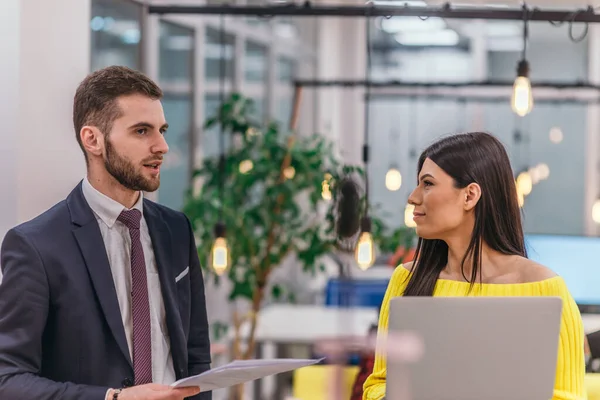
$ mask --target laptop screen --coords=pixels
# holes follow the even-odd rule
[[[546,266],[554,271],[564,279],[571,294],[578,305],[587,306],[600,306],[600,238],[594,237],[555,235],[528,234],[524,236],[528,254],[528,258]]]

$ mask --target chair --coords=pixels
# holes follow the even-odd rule
[[[587,400],[600,400],[600,374],[596,373],[587,373],[585,377],[585,386],[587,394]]]
[[[355,366],[316,365],[297,369],[293,375],[293,398],[299,400],[331,400],[332,386],[336,381],[336,373],[341,372],[341,398],[346,399],[350,398],[352,387],[359,369]]]

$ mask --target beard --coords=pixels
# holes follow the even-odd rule
[[[121,156],[112,145],[109,139],[105,137],[106,156],[104,162],[107,172],[112,176],[123,186],[130,190],[152,192],[156,191],[160,185],[160,176],[158,176],[154,179],[149,179],[144,176],[141,171],[137,170],[133,163],[125,157]]]

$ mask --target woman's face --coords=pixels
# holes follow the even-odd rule
[[[471,212],[479,196],[473,197],[473,189],[472,184],[463,189],[455,188],[454,179],[427,157],[418,176],[418,184],[409,197],[408,202],[414,206],[413,218],[416,224],[416,234],[425,239],[438,239],[442,240],[456,232],[462,231],[468,222],[473,223]]]

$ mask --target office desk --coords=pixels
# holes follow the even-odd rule
[[[266,358],[281,357],[283,345],[313,345],[320,340],[344,336],[356,336],[361,337],[366,335],[371,325],[378,323],[378,310],[374,308],[347,308],[327,307],[319,305],[297,305],[282,304],[268,306],[261,310],[258,318],[255,336],[256,340],[256,358]],[[273,398],[278,399],[283,398],[282,384],[276,376],[254,381],[254,399],[261,399]],[[241,336],[244,338],[248,336],[251,324],[245,323],[241,328]],[[263,391],[263,382],[265,387]]]
[[[327,307],[319,305],[299,305],[282,304],[268,306],[261,310],[257,323],[256,332],[257,358],[265,357],[269,358],[281,356],[281,347],[288,344],[297,345],[313,345],[319,340],[343,336],[363,336],[367,334],[370,326],[378,323],[378,311],[374,308],[345,308]],[[277,377],[270,377],[255,382],[254,389],[254,399],[268,398],[273,395],[277,399],[281,398],[281,384],[275,384],[274,393],[272,389]],[[600,330],[600,314],[582,314],[585,334]],[[241,328],[242,337],[248,337],[250,325],[246,322]],[[266,388],[268,393],[263,393],[262,382]]]
[[[269,306],[260,311],[255,334],[257,342],[271,342],[297,344],[311,344],[320,339],[342,336],[361,336],[367,334],[370,326],[378,323],[378,311],[374,308],[347,308],[327,307],[319,305],[298,305],[282,304]],[[600,330],[600,314],[582,314],[584,329],[586,334]],[[247,337],[251,326],[247,323],[241,327],[241,337]]]
[[[367,334],[370,326],[378,322],[378,310],[374,308],[348,308],[326,307],[318,305],[296,305],[283,304],[269,306],[260,311],[255,334],[258,342],[272,342],[298,344],[310,344],[320,339],[342,336],[361,336]],[[248,337],[250,325],[246,323],[241,329],[242,337]]]

